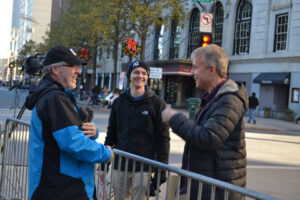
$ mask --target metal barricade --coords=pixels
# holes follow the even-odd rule
[[[144,199],[143,193],[149,200],[151,177],[156,169],[158,173],[157,182],[158,187],[154,188],[156,195],[155,199],[182,199],[179,192],[180,188],[180,182],[183,177],[187,178],[187,193],[184,199],[190,199],[192,183],[199,182],[197,198],[201,199],[204,184],[211,188],[211,200],[216,199],[216,193],[222,190],[225,200],[230,200],[230,193],[237,193],[241,199],[250,199],[275,200],[275,198],[224,182],[171,166],[142,157],[122,151],[114,149],[114,153],[120,158],[111,162],[110,169],[117,161],[117,170],[110,170],[107,163],[98,165],[96,172],[96,186],[97,198],[105,200],[116,199],[122,199],[129,190],[129,194],[136,188],[139,199]],[[0,167],[1,171],[0,178],[0,199],[28,199],[28,185],[27,181],[28,167],[28,160],[30,124],[13,118],[7,118],[5,125],[5,129],[1,137],[1,148]],[[166,182],[159,188],[159,182],[162,170],[167,174]],[[127,182],[129,177],[134,181],[136,176],[137,181]],[[141,185],[145,185],[146,181],[146,193]],[[116,191],[112,190],[114,184],[118,190]],[[128,170],[129,162],[133,171]],[[125,183],[120,188],[122,180]],[[124,169],[121,169],[122,164]],[[130,198],[133,199],[133,194]],[[122,172],[122,179],[120,178]]]
[[[13,118],[7,118],[4,131],[1,135],[1,166],[0,190],[1,198],[6,199],[27,199],[28,197],[27,177],[28,171],[28,156],[29,146],[28,144],[29,140],[30,124]]]
[[[131,174],[132,179],[134,179],[134,174],[136,175],[143,172],[143,168],[147,167],[148,179],[146,198],[149,199],[150,183],[150,177],[155,169],[158,169],[158,176],[157,180],[159,181],[161,172],[162,170],[166,171],[167,179],[164,188],[160,187],[157,181],[158,186],[155,190],[156,195],[155,199],[173,199],[177,200],[182,199],[190,200],[192,182],[199,182],[197,199],[201,199],[204,184],[209,186],[211,189],[211,194],[209,199],[213,200],[217,198],[215,193],[222,191],[223,195],[222,199],[226,200],[230,200],[230,194],[234,193],[239,195],[239,199],[248,199],[271,200],[275,200],[276,198],[237,186],[208,177],[195,173],[181,169],[165,164],[142,157],[122,151],[115,149],[114,150],[115,155],[119,157],[118,162],[117,169],[107,171],[108,165],[106,164],[99,165],[97,170],[96,183],[98,198],[103,200],[112,199],[121,199],[118,193],[122,191],[122,197],[125,197],[127,188],[131,188],[131,191],[133,191],[135,181],[129,182],[132,185],[128,185],[125,182],[126,178]],[[187,178],[187,192],[185,196],[180,196],[180,182],[183,177]],[[119,177],[119,173],[121,172],[121,162],[125,163],[125,170],[123,170],[124,176],[124,184],[120,186],[119,182],[122,181]],[[139,176],[139,194],[138,199],[146,199],[141,196],[142,192],[141,186],[143,182],[143,176]],[[128,171],[128,164],[130,160],[133,161],[133,167],[132,171]],[[136,163],[140,163],[141,169],[137,171],[135,169]],[[175,183],[175,190],[170,193],[171,189]],[[112,185],[119,189],[114,192]],[[114,161],[110,164],[110,169],[114,165]],[[133,199],[132,192],[130,197]],[[116,179],[116,183],[112,182]],[[159,194],[160,189],[161,193]]]

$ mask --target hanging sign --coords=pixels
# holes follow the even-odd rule
[[[200,32],[204,32],[211,33],[212,31],[212,24],[213,14],[211,13],[202,13],[200,19]]]
[[[150,67],[150,73],[149,78],[160,79],[162,78],[162,68],[156,68]]]

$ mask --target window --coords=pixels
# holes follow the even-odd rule
[[[154,60],[161,60],[163,55],[163,37],[164,29],[164,25],[161,25],[156,28],[155,37],[154,56]]]
[[[287,35],[288,25],[288,13],[284,13],[286,14],[282,14],[276,15],[275,35],[274,45],[274,49],[273,50],[274,52],[284,50],[286,50]]]
[[[107,55],[106,59],[110,59],[110,49],[111,48],[107,47]]]
[[[191,57],[190,56],[194,49],[195,49],[200,46],[199,45],[200,32],[199,27],[200,29],[200,13],[198,9],[194,9],[192,12],[191,18],[190,20],[189,33],[188,50],[187,57]]]
[[[180,37],[180,33],[181,29],[177,22],[178,21],[173,20],[172,22],[171,33],[171,37],[170,54],[170,59],[174,59],[179,57],[179,53]]]
[[[249,0],[241,0],[238,7],[236,18],[235,34],[234,41],[234,49],[233,54],[236,55],[249,53],[250,41],[251,22],[252,16],[252,5]]]
[[[102,53],[103,49],[102,48],[98,48],[98,59],[101,60],[102,59],[102,55],[103,51]]]
[[[218,1],[216,4],[216,11],[215,24],[214,41],[215,44],[221,47],[222,45],[222,37],[223,27],[224,13],[222,4]]]

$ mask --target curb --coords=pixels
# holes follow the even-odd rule
[[[295,129],[294,130],[280,129],[272,128],[260,127],[256,127],[250,126],[252,127],[245,127],[245,131],[253,130],[260,131],[269,131],[278,132],[293,133],[299,133],[299,130]]]
[[[277,131],[280,132],[278,131],[285,132],[289,130],[279,129],[273,128],[259,127],[255,127],[251,126],[249,127],[245,127],[246,132],[248,130],[256,130],[271,131]]]

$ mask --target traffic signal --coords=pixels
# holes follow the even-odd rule
[[[212,44],[213,40],[212,35],[212,33],[201,33],[200,38],[200,47],[204,47],[210,44]]]

